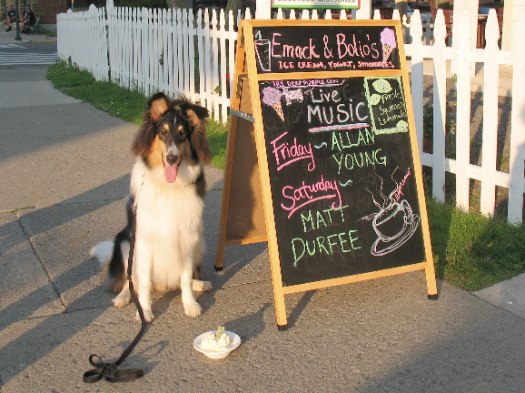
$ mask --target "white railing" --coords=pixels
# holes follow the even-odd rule
[[[417,133],[422,164],[432,172],[431,193],[438,202],[455,199],[456,206],[466,210],[474,208],[488,215],[494,215],[501,205],[506,206],[508,222],[517,224],[523,222],[525,119],[525,51],[520,51],[520,45],[514,45],[513,51],[503,51],[498,48],[499,30],[496,14],[491,10],[485,30],[486,44],[485,49],[473,49],[467,14],[459,19],[461,30],[452,47],[445,45],[446,29],[443,14],[439,11],[436,20],[423,23],[417,10],[408,22],[404,19],[405,51],[410,62],[410,74]],[[107,13],[92,6],[88,12],[60,14],[57,19],[58,53],[61,59],[69,59],[79,67],[89,71],[99,80],[107,80],[109,71],[111,81],[129,89],[137,89],[147,95],[160,90],[170,95],[183,94],[207,107],[215,120],[226,121],[233,75],[238,22],[241,15],[201,12],[195,15],[189,10],[162,10],[121,8],[108,6]],[[288,18],[317,19],[317,11],[296,13],[292,11]],[[514,31],[518,32],[525,27],[525,15],[514,15]],[[499,83],[505,79],[509,90],[501,95]],[[351,18],[342,11],[340,19]],[[276,17],[281,19],[285,16],[280,10]],[[475,91],[474,79],[481,89]],[[431,147],[424,147],[425,141],[430,141]],[[323,18],[331,19],[329,10]],[[248,10],[245,18],[252,18]],[[396,10],[393,18],[400,18]]]

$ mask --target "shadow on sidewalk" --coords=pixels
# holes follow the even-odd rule
[[[109,239],[115,234],[108,235],[115,227],[119,228],[125,224],[125,212],[122,199],[126,197],[129,179],[126,175],[51,206],[23,214],[18,220],[0,227],[0,235],[2,239],[2,254],[24,241],[30,241],[36,256],[51,274],[52,284],[61,299],[65,293],[72,292],[66,296],[74,299],[62,313],[41,317],[36,317],[30,322],[32,315],[49,303],[49,285],[42,286],[9,305],[1,311],[0,326],[6,344],[0,348],[0,387],[22,372],[31,369],[32,365],[59,347],[74,336],[87,334],[88,327],[106,312],[113,312],[125,319],[130,317],[129,313],[120,313],[112,307],[110,300],[114,294],[100,295],[105,289],[100,283],[98,262],[85,256],[83,249],[89,249],[92,238],[96,236],[98,241]],[[214,289],[201,300],[206,311],[215,304],[215,292],[223,287],[234,276],[264,250],[265,244],[244,247],[220,277],[212,272],[215,249],[214,241],[217,237],[220,200],[222,192],[209,192],[204,214],[208,224],[205,233],[209,246],[205,258],[207,279],[214,281]],[[131,355],[130,363],[139,362],[149,372],[156,366],[155,357],[167,347],[167,342],[160,342]],[[268,304],[257,312],[233,322],[240,330],[247,325],[257,324],[259,333],[265,328],[263,314]],[[157,318],[166,312],[175,298],[179,302],[180,291],[162,297],[153,303]],[[109,215],[105,211],[95,212],[121,200],[117,207],[122,210]],[[87,237],[80,233],[72,233],[79,228],[88,231],[92,228],[101,230],[93,231]],[[138,329],[138,324],[128,324],[122,326],[126,338],[128,329]],[[20,232],[19,224],[25,236],[8,236],[14,231]],[[85,359],[64,359],[64,362],[84,362]],[[121,350],[107,349],[111,356]],[[123,348],[129,344],[125,341],[117,345]],[[24,332],[25,322],[32,328]],[[121,217],[121,223],[115,221],[114,217]],[[66,224],[72,224],[68,227],[57,229]],[[133,338],[134,333],[130,333],[129,340]],[[93,348],[104,347],[104,343]],[[111,324],[120,325],[118,320]],[[14,337],[9,342],[9,335]],[[108,333],[113,330],[109,326]],[[253,328],[250,333],[253,338]]]
[[[2,241],[1,248],[1,253],[4,254],[22,241],[30,240],[36,236],[71,221],[88,214],[106,205],[127,197],[128,193],[129,175],[124,175],[107,183],[103,184],[88,191],[51,206],[34,210],[21,214],[18,221],[7,224],[0,227],[0,236]],[[27,238],[19,239],[12,235],[19,230],[14,226],[20,226]],[[125,214],[123,210],[122,226],[125,226]],[[63,209],[63,212],[56,212],[56,208]],[[73,206],[74,208],[67,208]]]

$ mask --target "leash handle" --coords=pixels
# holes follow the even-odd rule
[[[142,377],[145,372],[141,369],[127,369],[119,370],[118,367],[131,353],[142,337],[146,329],[147,325],[142,307],[135,292],[132,280],[132,267],[134,255],[134,248],[136,229],[136,212],[131,213],[131,225],[130,246],[128,260],[127,275],[129,284],[129,288],[132,300],[138,311],[141,322],[141,326],[140,330],[133,340],[123,352],[116,362],[110,363],[104,362],[100,356],[92,353],[89,357],[89,362],[94,368],[84,373],[83,380],[86,383],[94,383],[99,381],[103,378],[109,382],[128,382]]]

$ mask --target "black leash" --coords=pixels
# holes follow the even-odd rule
[[[130,354],[143,336],[147,326],[142,308],[134,289],[132,279],[132,266],[134,254],[135,231],[136,219],[133,213],[127,273],[131,297],[138,311],[141,322],[141,326],[140,330],[134,339],[115,362],[111,363],[104,362],[100,356],[92,353],[89,357],[89,362],[94,368],[84,373],[83,380],[86,383],[93,383],[97,382],[103,378],[109,382],[128,382],[142,377],[145,372],[141,369],[125,369],[119,370],[118,367]]]

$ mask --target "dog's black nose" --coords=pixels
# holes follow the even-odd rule
[[[168,164],[172,165],[176,163],[178,158],[178,156],[174,154],[170,153],[166,156],[166,160]]]

